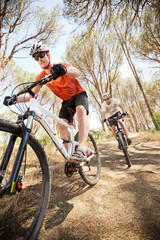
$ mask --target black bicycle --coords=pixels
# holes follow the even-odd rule
[[[74,140],[74,127],[68,124],[61,119],[38,104],[36,97],[31,89],[39,84],[42,85],[47,83],[52,80],[52,76],[49,75],[42,78],[38,81],[30,84],[25,87],[22,85],[23,89],[11,97],[8,97],[7,102],[11,105],[16,103],[16,98],[20,95],[28,92],[34,96],[25,106],[27,110],[23,112],[22,107],[18,104],[21,112],[16,123],[12,123],[5,120],[0,119],[0,201],[0,239],[12,239],[9,237],[7,238],[5,229],[8,229],[7,232],[11,231],[16,233],[20,236],[28,240],[32,240],[36,239],[41,228],[47,208],[50,194],[50,174],[49,165],[45,151],[39,142],[31,133],[34,121],[35,120],[40,123],[53,142],[55,146],[66,160],[65,165],[65,172],[68,177],[72,176],[74,172],[78,172],[86,183],[90,185],[94,185],[99,181],[101,165],[99,152],[95,142],[91,134],[89,132],[87,143],[87,158],[85,162],[77,165],[69,163],[69,159],[70,157],[77,147],[79,138],[77,133]],[[58,122],[69,128],[71,138],[70,140],[60,139],[53,131],[44,116],[48,116]],[[65,149],[64,144],[68,144],[68,150]]]
[[[107,119],[109,121],[107,122],[112,122],[115,126],[115,130],[116,134],[119,144],[120,149],[122,149],[127,163],[128,167],[131,167],[131,162],[129,154],[127,148],[128,150],[128,143],[125,135],[122,128],[120,126],[118,119],[121,119],[124,114],[119,114],[121,113],[117,114],[117,116]]]

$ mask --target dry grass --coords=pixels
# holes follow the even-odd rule
[[[148,141],[160,141],[160,131],[158,131],[153,133],[149,132],[143,132],[138,134],[138,137],[143,140]]]
[[[114,160],[110,162],[111,166],[109,166],[109,161],[116,152],[109,152],[112,148],[103,147],[100,143],[99,147],[101,151],[102,163],[103,163],[102,170],[102,174],[100,183],[89,191],[82,191],[83,183],[81,179],[76,182],[75,178],[67,179],[64,173],[64,165],[65,161],[59,152],[55,148],[54,144],[49,144],[44,147],[49,160],[52,182],[52,189],[48,215],[46,215],[46,230],[42,229],[39,239],[47,240],[60,239],[88,239],[86,240],[94,239],[107,239],[106,236],[102,237],[105,232],[110,230],[109,222],[106,222],[107,218],[110,219],[110,214],[112,207],[114,212],[114,206],[120,202],[116,200],[120,190],[119,185],[116,189],[116,181],[118,176],[123,176],[122,181],[123,187],[126,180],[126,186],[130,187],[128,191],[132,191],[132,182],[127,182],[133,175],[133,170],[135,171],[134,176],[137,180],[138,183],[139,181],[138,175],[132,166],[132,176],[129,171],[123,172],[119,175],[115,174],[113,178],[109,178],[107,174],[110,171],[113,175],[116,171],[111,172],[112,167],[113,169]],[[24,229],[28,223],[28,221],[31,221],[30,212],[35,210],[31,207],[35,206],[35,202],[38,197],[40,187],[40,181],[38,177],[39,172],[37,166],[35,157],[32,152],[28,151],[28,155],[30,160],[30,166],[24,180],[24,188],[21,194],[21,198],[13,202],[14,210],[15,214],[11,211],[5,209],[6,203],[2,207],[2,200],[1,203],[1,210],[8,212],[7,224],[10,226],[10,237],[7,232],[5,233],[8,239],[20,239],[23,234]],[[148,141],[160,141],[160,132],[151,133],[146,132],[137,134],[136,139],[141,139],[148,144]],[[97,213],[97,209],[99,209],[99,204],[103,206],[104,204],[104,209],[108,209],[108,206],[112,206],[109,211],[101,211],[105,214],[104,218],[101,212],[96,223],[94,218]],[[96,195],[107,191],[104,181],[107,185],[110,195],[107,199],[105,194],[95,199],[100,199],[100,203],[96,203],[94,200]],[[20,228],[19,228],[13,223],[21,222],[21,216],[29,215],[29,219],[25,222],[26,225],[19,224]],[[158,179],[154,172],[155,183],[154,182],[152,178],[151,186],[155,184],[155,191],[158,189]],[[123,211],[120,211],[118,221],[122,223],[126,216],[123,215]],[[110,236],[110,240],[114,239],[118,239],[118,237],[115,238],[114,232],[111,228]],[[123,188],[121,193],[122,201],[126,200],[126,190],[124,194]],[[151,164],[156,157],[155,149],[153,154],[150,158]],[[133,238],[130,239],[138,239],[138,233],[133,231]],[[152,198],[158,198],[159,194],[158,191],[153,193]],[[155,201],[153,206],[155,209],[155,213],[159,211]],[[81,229],[86,220],[87,224],[82,234]],[[88,203],[86,211],[83,211],[84,202]],[[114,229],[118,220],[116,220],[117,215],[117,211],[113,219],[115,218]],[[141,159],[143,154],[137,155],[135,159]],[[114,199],[116,204],[112,205],[111,196]],[[29,188],[30,183],[34,185],[33,190]],[[1,222],[1,229],[5,224],[8,230],[6,223]],[[60,236],[56,238],[55,234],[56,230]],[[115,141],[115,138],[110,138],[109,141]],[[120,231],[124,229],[123,226],[117,230]],[[119,237],[119,239],[128,239],[124,237]],[[136,189],[136,194],[139,188],[139,184]],[[144,202],[139,205],[144,207]],[[149,178],[150,180],[152,176],[150,172]],[[68,215],[68,221],[64,221]],[[27,180],[27,184],[25,187],[25,180]],[[142,237],[141,239],[143,240],[148,238]],[[146,212],[149,211],[146,205]],[[2,240],[4,235],[0,235]],[[146,191],[148,195],[148,189],[146,185],[147,190]],[[120,204],[119,209],[123,206]],[[107,148],[107,156],[105,154]],[[49,234],[53,235],[49,238]],[[102,143],[103,139],[99,142]],[[76,221],[76,225],[74,226],[75,221]],[[112,234],[114,235],[112,239]]]

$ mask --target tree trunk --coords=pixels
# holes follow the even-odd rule
[[[118,33],[118,31],[115,25],[115,30],[117,35],[122,48],[129,65],[134,76],[138,85],[143,96],[148,109],[150,115],[153,123],[157,131],[158,130],[160,129],[154,118],[153,114],[147,99],[145,94],[141,83],[137,73],[134,65],[130,56],[130,54],[128,48],[128,47],[125,40],[120,32],[120,29]]]

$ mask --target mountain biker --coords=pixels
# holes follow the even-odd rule
[[[117,141],[117,139],[115,131],[115,126],[113,122],[111,121],[106,120],[108,119],[112,119],[114,117],[120,115],[118,114],[123,114],[122,117],[123,119],[126,114],[125,108],[123,106],[120,101],[116,98],[111,98],[110,94],[109,93],[105,93],[102,95],[102,99],[105,101],[102,104],[102,115],[103,121],[110,125],[112,129],[113,134]],[[119,123],[123,130],[127,140],[129,146],[132,142],[130,138],[128,138],[128,134],[126,128],[123,123],[121,119],[118,119]],[[119,148],[121,147],[119,146],[118,146]]]
[[[31,48],[30,54],[38,63],[43,70],[37,75],[36,80],[37,81],[46,75],[52,74],[53,76],[56,75],[57,79],[47,84],[47,87],[57,96],[63,100],[59,114],[59,117],[68,123],[73,123],[73,116],[75,112],[77,112],[78,121],[79,139],[79,143],[78,147],[71,157],[69,161],[77,163],[83,162],[87,158],[86,153],[86,146],[87,138],[89,130],[89,121],[88,116],[89,110],[88,97],[85,90],[82,87],[77,79],[80,75],[80,71],[74,67],[67,63],[60,63],[56,64],[51,62],[51,58],[49,49],[46,44],[41,42],[36,42]],[[57,123],[60,132],[61,138],[69,140],[70,137],[68,129],[60,123]],[[33,92],[37,94],[42,86],[37,86],[33,88]],[[25,101],[29,101],[32,96],[29,93],[25,95]],[[19,102],[24,102],[24,96],[19,96],[17,100]],[[68,106],[74,112],[72,116],[70,114],[68,110]]]

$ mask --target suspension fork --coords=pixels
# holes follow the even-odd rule
[[[17,137],[18,136],[12,135],[9,140],[8,144],[3,157],[2,162],[0,166],[0,173],[2,170],[2,173],[5,171],[8,165],[9,160],[12,153],[13,148]]]
[[[116,130],[116,135],[118,138],[118,132],[119,134],[120,130],[119,124],[117,119],[116,123],[115,128],[116,126],[115,132]]]
[[[9,162],[11,154],[12,154],[12,149],[13,151],[14,146],[17,136],[13,135],[12,135],[9,140],[8,144],[3,157],[0,167],[0,183],[2,183],[3,177],[4,174]]]
[[[15,160],[11,175],[8,184],[0,189],[0,195],[3,194],[10,194],[15,193],[16,182],[18,177],[19,172],[22,162],[25,150],[26,150],[26,146],[28,139],[29,135],[31,131],[32,126],[35,113],[33,111],[29,111],[29,114],[26,125],[24,128],[24,132],[22,137],[21,140],[17,154]],[[13,149],[16,138],[16,136],[12,136],[11,137],[9,142],[12,142],[12,147],[11,145],[9,154],[5,153],[6,157],[3,164],[6,168],[6,163],[8,163]],[[9,147],[9,143],[7,147],[8,149]],[[15,137],[15,139],[13,138]]]

